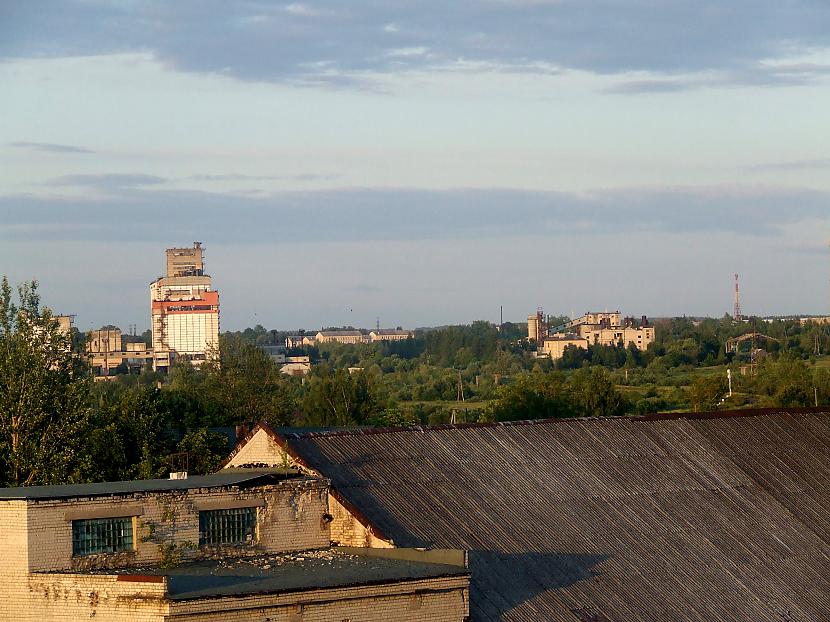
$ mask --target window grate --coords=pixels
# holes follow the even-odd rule
[[[133,517],[119,517],[115,518],[76,520],[72,521],[72,533],[73,555],[78,556],[129,551],[134,549],[134,536]]]
[[[253,542],[256,529],[256,508],[237,508],[233,509],[227,509],[199,511],[200,532],[199,545],[234,544],[244,544]]]

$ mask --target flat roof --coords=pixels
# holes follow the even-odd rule
[[[274,593],[375,584],[451,576],[468,576],[468,568],[453,565],[408,561],[342,553],[332,549],[327,549],[249,557],[239,557],[184,563],[174,568],[138,567],[117,570],[107,569],[91,571],[95,574],[118,574],[168,577],[168,597],[172,600],[188,600],[269,593]]]
[[[0,488],[0,500],[42,500],[134,494],[144,492],[165,492],[169,491],[234,486],[252,486],[272,484],[291,479],[318,480],[287,469],[245,469],[200,476],[190,476],[185,479],[158,479],[62,485],[32,486]]]

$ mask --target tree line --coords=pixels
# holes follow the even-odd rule
[[[794,322],[738,323],[728,319],[695,321],[681,317],[657,323],[657,340],[645,351],[621,344],[568,351],[561,361],[533,357],[524,324],[493,325],[487,322],[425,330],[404,341],[352,345],[324,344],[304,351],[316,360],[307,378],[287,377],[258,346],[276,337],[260,326],[220,336],[220,360],[197,367],[177,362],[166,376],[148,370],[139,375],[123,375],[110,382],[94,382],[84,357],[78,355],[80,336],[62,334],[54,317],[41,307],[36,283],[22,284],[15,293],[5,278],[0,287],[0,486],[161,477],[173,467],[172,456],[185,453],[191,473],[212,472],[227,453],[234,426],[266,419],[274,426],[306,427],[391,426],[462,421],[499,421],[553,417],[626,415],[673,410],[701,410],[745,406],[792,406],[830,403],[830,367],[817,366],[815,350],[830,345],[828,326]],[[739,373],[747,354],[724,349],[725,340],[750,330],[762,330],[775,339],[764,353],[754,352],[751,373]],[[733,369],[733,397],[727,395],[726,368]]]

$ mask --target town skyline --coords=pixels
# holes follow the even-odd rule
[[[431,325],[497,318],[499,305],[516,321],[541,304],[553,314],[616,306],[653,316],[721,314],[731,309],[731,274],[741,273],[746,311],[761,315],[829,312],[830,160],[822,128],[830,125],[830,10],[810,2],[734,4],[683,1],[668,5],[521,1],[490,1],[414,9],[394,4],[243,3],[206,9],[205,3],[56,2],[18,3],[0,9],[0,80],[6,85],[1,103],[0,150],[0,267],[13,283],[37,278],[47,304],[95,323],[145,324],[146,285],[162,272],[157,253],[166,247],[205,241],[208,267],[223,295],[223,327],[372,324],[378,315],[392,325]]]

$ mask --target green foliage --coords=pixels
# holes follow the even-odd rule
[[[565,377],[557,372],[547,374],[521,374],[513,384],[499,388],[496,392],[496,397],[485,411],[483,419],[499,421],[565,417],[574,415],[573,406],[567,392]]]
[[[616,388],[607,371],[600,367],[583,369],[568,377],[559,372],[544,374],[523,374],[513,384],[499,389],[496,397],[485,411],[483,418],[496,421],[583,416],[617,416],[625,414],[629,405],[626,399]]]
[[[575,414],[579,416],[620,416],[625,414],[629,406],[628,402],[623,394],[618,391],[607,370],[601,367],[583,368],[569,378],[569,388]]]
[[[205,428],[187,432],[177,446],[177,452],[186,452],[188,456],[188,472],[197,475],[205,475],[216,471],[227,453],[227,438],[223,435],[211,432]]]
[[[76,481],[83,457],[85,440],[90,429],[89,383],[84,366],[70,351],[71,337],[61,333],[57,321],[48,310],[40,310],[36,281],[18,287],[18,304],[13,302],[11,288],[5,276],[0,284],[0,485],[14,486]]]
[[[372,418],[379,416],[382,410],[381,405],[377,398],[374,381],[368,373],[362,371],[352,374],[343,369],[332,370],[328,365],[322,364],[310,379],[303,403],[303,424],[313,426],[336,426],[367,425]]]
[[[715,376],[696,378],[692,384],[690,390],[690,395],[692,403],[692,409],[696,411],[708,411],[718,409],[721,405],[722,401],[726,398],[728,391],[727,380],[720,374]]]
[[[759,370],[756,387],[759,392],[768,397],[769,405],[785,407],[812,405],[814,400],[814,384],[811,371],[803,360],[797,359],[790,356],[781,356],[778,361],[765,360]]]

